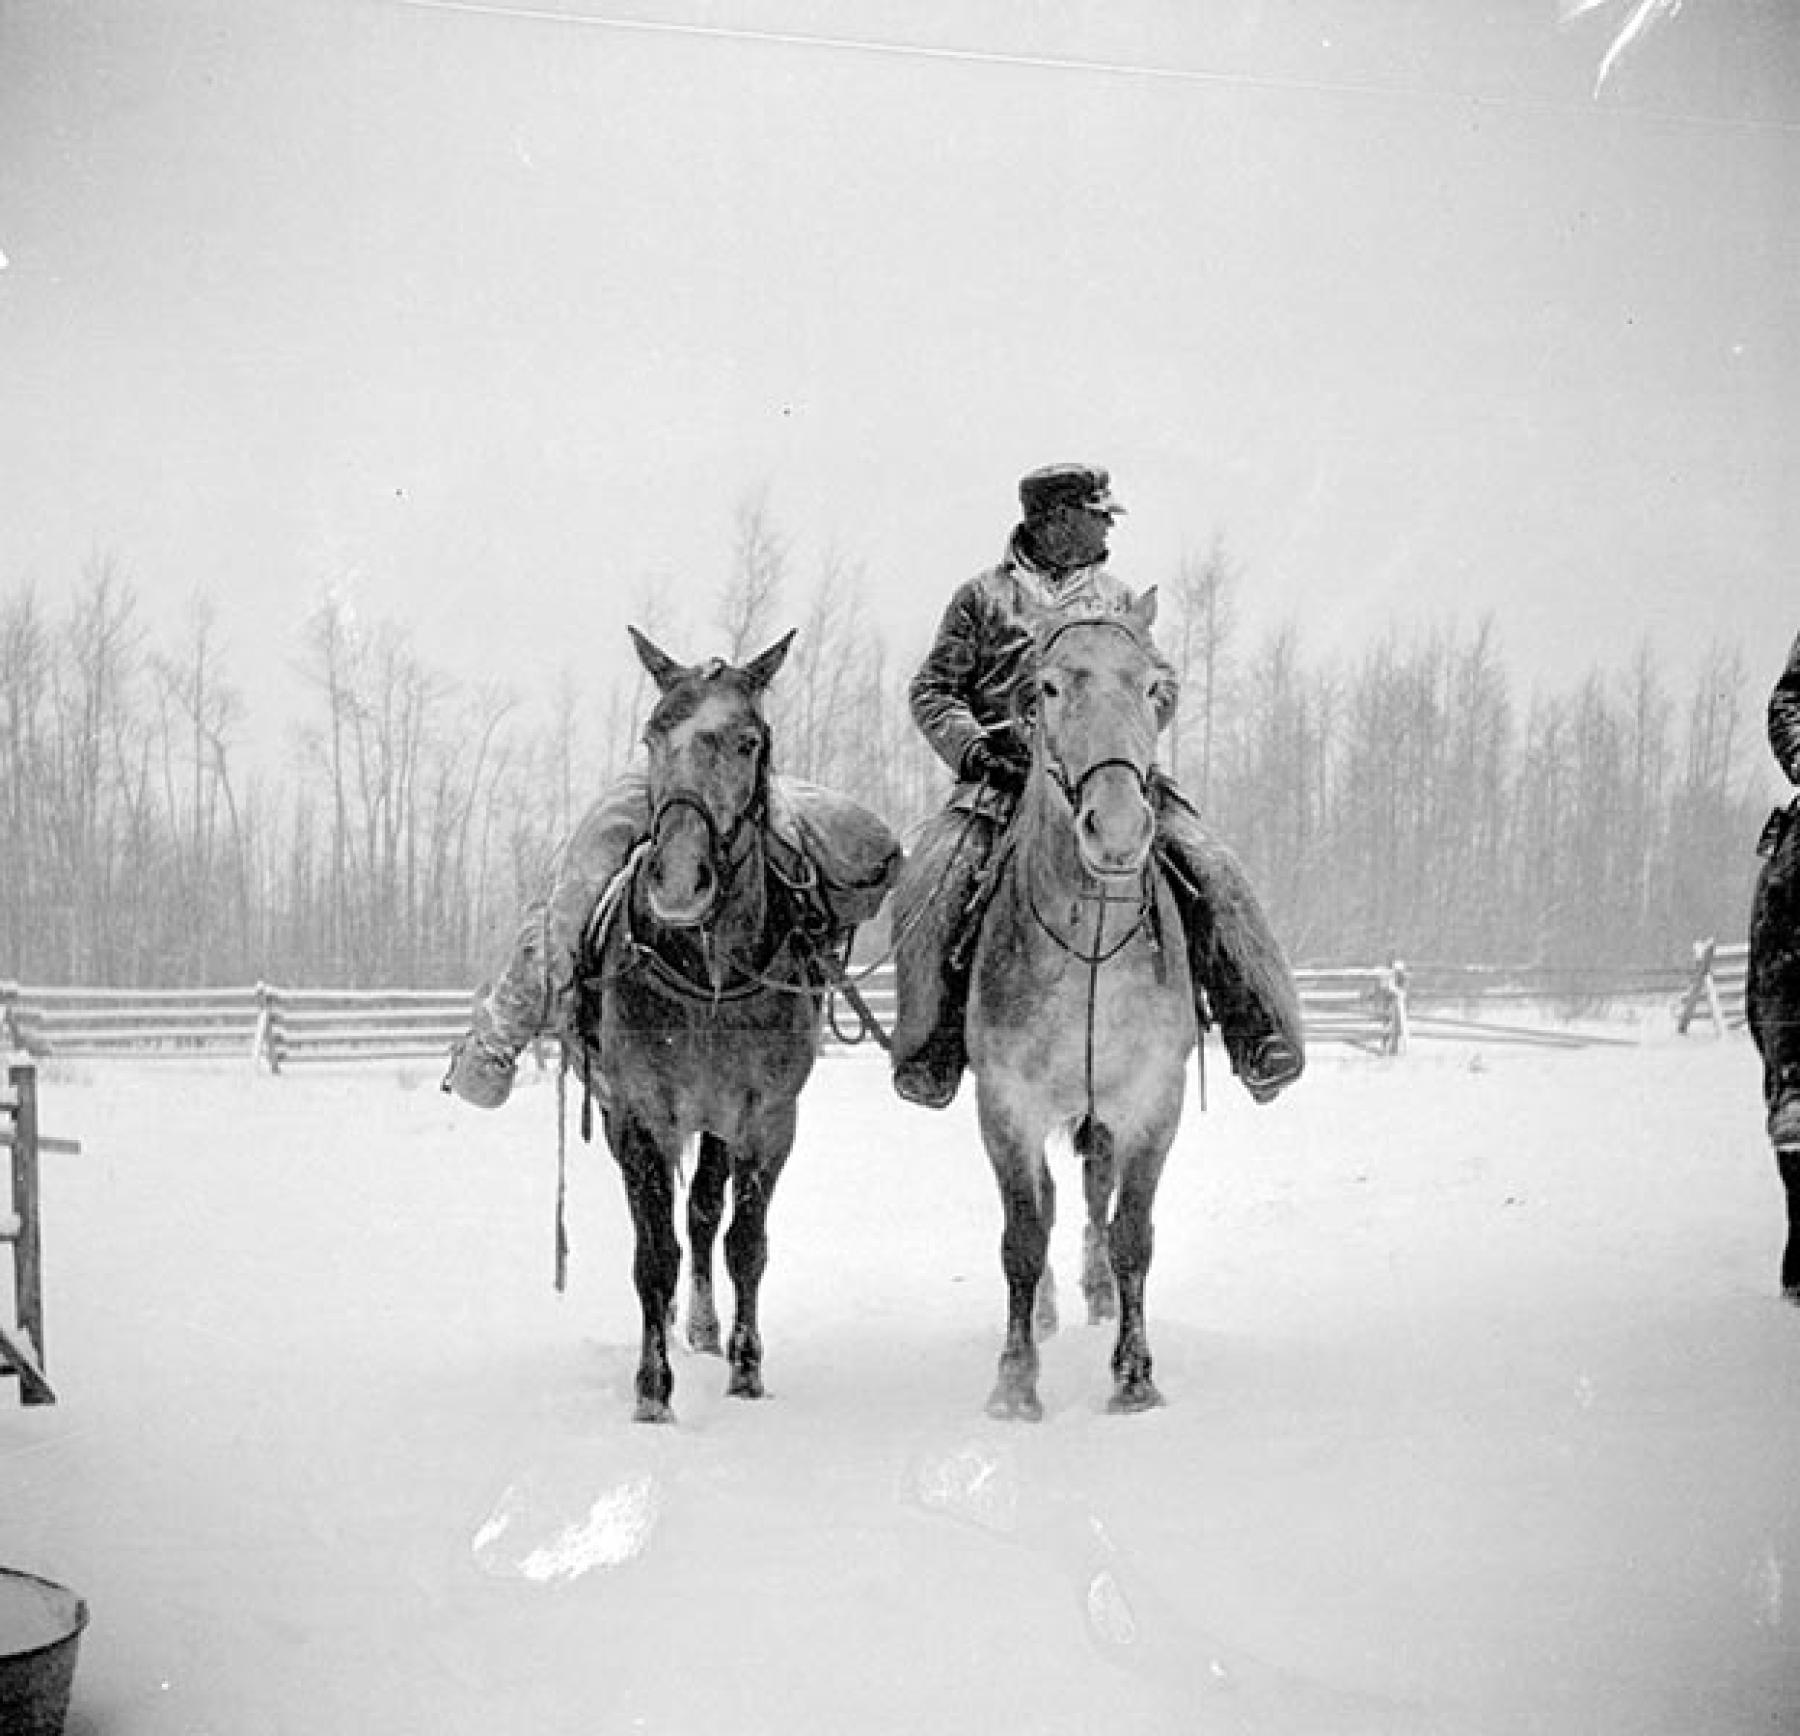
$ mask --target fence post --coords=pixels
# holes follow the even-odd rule
[[[27,1335],[40,1367],[44,1366],[45,1348],[43,1324],[38,1149],[38,1125],[35,1064],[25,1062],[11,1064],[8,1075],[12,1098],[13,1140],[11,1157],[14,1212],[22,1220],[15,1250],[15,1285],[18,1323]]]
[[[278,990],[260,980],[256,986],[258,1009],[254,1053],[264,1061],[272,1075],[280,1074],[283,1058],[284,1038],[282,1014]]]
[[[1702,998],[1706,999],[1716,1034],[1722,1037],[1725,1033],[1725,1023],[1712,968],[1717,946],[1716,936],[1694,943],[1695,971],[1677,1015],[1677,1034],[1685,1035]]]
[[[13,1246],[16,1336],[0,1326],[0,1364],[10,1365],[19,1378],[21,1401],[29,1406],[55,1402],[55,1395],[44,1373],[45,1351],[42,1293],[39,1151],[35,1064],[27,1058],[10,1064],[5,1112],[11,1119],[11,1210],[0,1239]]]
[[[1398,1056],[1406,1051],[1409,1034],[1407,998],[1407,970],[1403,960],[1394,958],[1382,973],[1381,987],[1386,1009],[1386,1027],[1383,1038],[1382,1053]]]

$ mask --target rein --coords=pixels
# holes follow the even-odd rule
[[[735,980],[721,983],[715,971],[707,981],[698,980],[663,952],[653,940],[642,939],[634,923],[631,892],[651,846],[644,845],[628,865],[629,882],[622,890],[618,915],[622,944],[629,950],[630,966],[647,970],[661,987],[688,1004],[713,1006],[743,1000],[768,991],[803,993],[809,991],[789,978],[772,976],[785,952],[791,951],[803,958],[811,940],[802,921],[791,921],[784,927],[760,965],[736,965]],[[722,894],[736,879],[744,863],[754,855],[770,870],[765,831],[760,823],[753,834],[753,849],[737,859],[729,877],[714,863]],[[700,932],[709,963],[719,961],[711,917],[692,926]],[[691,798],[676,796],[662,806],[681,800],[698,808]],[[776,877],[786,887],[792,885],[777,873]]]
[[[1093,944],[1089,951],[1051,923],[1040,908],[1037,887],[1028,862],[1022,861],[1024,902],[1040,930],[1063,952],[1086,967],[1084,1049],[1085,1125],[1090,1128],[1097,1124],[1095,1074],[1099,970],[1118,956],[1141,934],[1147,935],[1160,979],[1165,967],[1156,917],[1155,854],[1152,850],[1138,874],[1135,890],[1136,916],[1122,934],[1109,945],[1105,940],[1108,908],[1133,902],[1129,896],[1113,896],[1102,882],[1096,891],[1077,890],[1071,911],[1070,929],[1078,930],[1082,905],[1096,906]],[[1122,755],[1113,755],[1094,761],[1073,778],[1047,738],[1041,708],[1033,719],[1038,763],[1065,800],[1072,816],[1078,816],[1090,781],[1103,770],[1122,768],[1130,774],[1142,799],[1151,806],[1148,770]],[[1081,623],[1070,620],[1052,631],[1039,646],[1039,660],[1060,634]],[[1106,620],[1098,623],[1137,636],[1124,621]]]

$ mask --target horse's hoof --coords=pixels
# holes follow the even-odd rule
[[[1784,1284],[1782,1293],[1785,1300],[1794,1305],[1800,1306],[1800,1282],[1789,1282]]]
[[[1108,1411],[1114,1414],[1131,1414],[1157,1408],[1166,1402],[1152,1380],[1146,1379],[1121,1384],[1115,1390],[1108,1404]]]
[[[995,1420],[1039,1422],[1045,1414],[1040,1400],[1034,1391],[1017,1391],[1002,1387],[995,1390],[986,1404],[986,1414]]]
[[[668,1400],[640,1397],[635,1406],[634,1421],[641,1423],[672,1424],[675,1420],[673,1409]]]
[[[728,1397],[756,1400],[766,1397],[765,1387],[758,1370],[734,1370],[728,1384],[727,1393]]]

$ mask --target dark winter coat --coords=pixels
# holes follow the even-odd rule
[[[1788,661],[1772,692],[1768,707],[1768,735],[1775,757],[1791,783],[1800,785],[1800,637],[1796,637]]]
[[[909,687],[912,717],[936,753],[962,782],[967,753],[988,729],[1013,719],[1015,701],[1029,673],[1034,619],[1047,610],[1072,616],[1125,610],[1137,595],[1102,563],[1056,579],[1037,568],[1021,550],[1016,530],[1000,563],[959,586],[943,614],[933,644]],[[1177,686],[1171,671],[1159,728],[1173,715]]]

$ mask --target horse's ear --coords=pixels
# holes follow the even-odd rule
[[[666,693],[685,672],[685,668],[664,652],[634,627],[628,625],[627,629],[640,660],[660,690]]]
[[[786,635],[765,650],[745,666],[743,673],[752,686],[759,692],[766,689],[784,663],[798,629],[791,629]]]
[[[1127,611],[1129,617],[1140,630],[1148,633],[1156,619],[1158,607],[1158,588],[1152,585],[1134,600]]]

